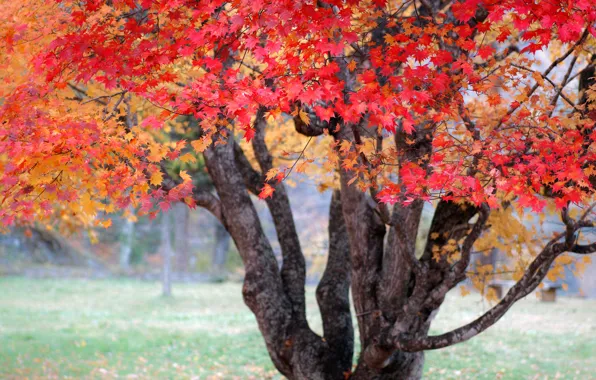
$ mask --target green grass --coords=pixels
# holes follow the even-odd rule
[[[0,379],[42,378],[79,378],[176,379],[181,378],[214,379],[279,378],[269,360],[253,316],[242,302],[239,284],[175,284],[173,300],[160,298],[160,284],[121,280],[90,281],[80,280],[36,280],[0,277]],[[466,343],[427,354],[425,377],[433,379],[546,379],[596,379],[596,302],[562,298],[555,304],[538,303],[532,296],[519,304],[500,322],[484,334]],[[432,329],[436,334],[475,318],[485,307],[475,295],[463,298],[455,296],[449,299],[439,314]],[[309,317],[314,330],[321,330],[313,295],[314,289],[309,288]]]

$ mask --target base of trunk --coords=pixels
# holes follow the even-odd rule
[[[395,352],[387,361],[386,366],[381,370],[369,368],[360,356],[358,366],[350,379],[357,380],[418,380],[422,378],[424,362],[424,352],[413,353]]]

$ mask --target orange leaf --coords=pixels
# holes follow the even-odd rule
[[[259,196],[260,199],[265,199],[272,196],[275,190],[275,188],[274,188],[268,184],[265,184],[260,193]]]

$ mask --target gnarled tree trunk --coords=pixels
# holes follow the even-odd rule
[[[252,146],[261,171],[255,170],[234,138],[228,135],[224,144],[216,144],[205,151],[206,165],[217,195],[196,189],[195,200],[218,218],[234,240],[246,269],[243,291],[244,301],[255,315],[269,354],[276,368],[289,379],[419,379],[422,375],[425,350],[437,349],[468,340],[490,327],[517,301],[533,291],[544,277],[555,258],[566,250],[582,253],[595,251],[596,247],[574,245],[573,234],[586,222],[574,221],[564,214],[567,229],[564,242],[560,242],[562,234],[551,240],[529,266],[525,275],[498,304],[474,321],[442,335],[428,336],[429,328],[447,293],[466,278],[466,270],[470,264],[472,245],[485,229],[490,210],[486,205],[476,206],[444,200],[438,202],[429,230],[425,249],[421,257],[416,256],[416,240],[422,215],[422,201],[414,201],[408,204],[396,203],[392,211],[376,201],[374,192],[367,192],[352,184],[349,172],[340,170],[340,188],[334,190],[329,213],[329,252],[327,266],[317,289],[317,299],[323,322],[323,335],[319,336],[311,330],[306,319],[305,300],[305,263],[284,183],[268,182],[276,190],[266,201],[274,222],[282,253],[282,264],[280,268],[268,239],[265,235],[249,193],[258,194],[266,181],[265,174],[272,168],[272,158],[265,143],[265,121],[262,109],[257,116]],[[339,150],[340,159],[357,152],[362,126],[348,124],[337,118],[328,123],[317,121],[306,124],[296,121],[297,131],[312,137],[322,135],[327,130],[338,142],[349,141],[352,148]],[[394,143],[406,160],[420,162],[424,167],[432,141],[421,125],[414,133],[408,136],[396,134]],[[353,370],[354,339],[349,294],[350,288],[359,331],[361,351]],[[446,254],[440,250],[447,244],[456,244],[455,249]]]
[[[356,161],[366,169],[366,186],[360,186],[355,173],[338,167],[340,186],[334,191],[330,208],[328,263],[317,290],[317,299],[323,322],[323,335],[319,336],[311,330],[306,319],[304,288],[305,284],[305,263],[284,184],[266,180],[265,174],[272,169],[272,157],[265,143],[265,109],[260,109],[256,116],[252,145],[260,170],[253,168],[239,145],[229,133],[223,142],[209,147],[204,153],[209,174],[215,186],[217,196],[205,191],[195,191],[197,203],[211,211],[228,230],[238,249],[246,270],[243,292],[244,300],[255,315],[269,354],[276,368],[289,379],[420,379],[424,364],[424,351],[442,348],[465,341],[481,333],[501,318],[514,303],[536,289],[557,257],[566,251],[584,254],[596,251],[596,244],[577,245],[573,236],[579,229],[595,223],[586,221],[587,213],[577,220],[571,219],[565,210],[562,216],[566,231],[548,242],[530,264],[525,273],[498,304],[472,322],[441,335],[429,336],[430,326],[448,292],[464,280],[471,261],[472,246],[486,228],[490,210],[486,204],[476,205],[448,200],[451,194],[444,194],[437,203],[422,256],[416,256],[416,241],[422,216],[423,201],[402,199],[391,209],[378,201],[374,164],[359,150],[363,143],[362,133],[375,140],[378,152],[382,152],[385,136],[374,128],[367,128],[366,116],[355,123],[346,122],[336,115],[328,121],[321,121],[309,107],[301,106],[308,114],[309,124],[300,117],[294,119],[297,132],[312,138],[324,135],[333,137],[340,162]],[[428,122],[415,126],[411,133],[397,131],[392,142],[398,163],[416,163],[422,170],[431,171],[429,159],[432,148],[432,131],[436,126]],[[259,194],[265,182],[276,189],[266,201],[274,222],[282,253],[282,264],[280,269],[248,193]],[[354,339],[349,295],[350,289],[358,327],[361,350],[353,369]],[[339,75],[348,92],[356,80],[342,60],[338,60]],[[371,37],[381,44],[389,23],[380,20]],[[463,109],[461,117],[468,132],[477,140],[480,133]],[[440,8],[440,2],[430,1],[420,7],[421,14],[432,15]],[[479,160],[474,156],[468,172],[473,177]],[[473,22],[481,22],[486,15],[479,11]],[[398,177],[396,186],[404,185]]]

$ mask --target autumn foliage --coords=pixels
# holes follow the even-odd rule
[[[150,187],[161,185],[158,161],[177,158],[184,144],[168,148],[151,145],[141,131],[124,131],[114,120],[124,97],[136,96],[164,111],[146,117],[139,126],[158,129],[178,114],[191,114],[201,121],[203,136],[191,145],[199,151],[231,131],[242,131],[248,141],[254,133],[252,123],[259,107],[265,107],[269,118],[299,112],[302,104],[324,123],[340,118],[346,123],[358,123],[364,116],[367,130],[411,134],[422,121],[434,148],[423,160],[399,161],[399,169],[388,170],[398,156],[393,147],[364,151],[362,146],[342,160],[362,187],[375,186],[380,190],[379,201],[390,203],[418,198],[431,199],[447,196],[498,207],[502,197],[516,198],[520,204],[541,211],[546,202],[540,195],[548,186],[560,208],[570,202],[580,203],[593,193],[589,182],[594,152],[587,148],[583,133],[594,139],[593,120],[568,109],[578,109],[553,79],[556,67],[570,55],[579,62],[588,58],[578,54],[591,38],[596,11],[589,0],[575,2],[463,1],[432,14],[414,2],[358,1],[330,1],[324,6],[309,2],[260,1],[204,2],[183,1],[43,2],[30,8],[15,4],[3,10],[2,41],[4,67],[2,151],[6,156],[2,181],[5,204],[1,212],[4,225],[13,223],[16,218],[29,221],[49,213],[56,201],[75,201],[87,194],[93,200],[110,198],[121,208],[131,202],[148,204],[153,199],[177,200],[186,193],[167,196]],[[541,62],[533,53],[561,51],[559,60],[545,70],[533,69]],[[73,102],[72,87],[94,85],[98,92],[89,94],[76,91],[80,104]],[[365,154],[371,165],[354,164],[354,155]],[[399,184],[389,179],[387,172],[400,174]],[[382,175],[371,182],[371,171]],[[80,103],[94,103],[89,111]],[[63,186],[55,186],[59,174]],[[88,211],[97,206],[86,202]]]
[[[331,188],[368,193],[384,229],[399,230],[389,215],[389,207],[407,220],[410,210],[421,210],[422,201],[461,205],[458,212],[466,234],[431,228],[427,256],[438,262],[447,262],[428,290],[454,287],[470,262],[469,256],[473,243],[480,251],[491,248],[504,236],[520,240],[514,251],[525,258],[511,271],[519,281],[545,242],[499,224],[498,216],[519,220],[529,211],[542,214],[562,212],[567,234],[556,235],[549,248],[587,250],[572,243],[572,234],[590,225],[596,175],[596,90],[592,79],[596,45],[596,7],[591,0],[536,0],[293,1],[237,0],[228,1],[150,0],[64,1],[3,2],[0,36],[1,117],[0,142],[0,221],[4,225],[61,219],[66,222],[110,224],[94,217],[97,211],[114,212],[132,205],[147,214],[169,209],[171,202],[182,201],[222,213],[209,196],[200,198],[193,189],[193,176],[184,171],[172,175],[171,162],[194,162],[204,153],[227,144],[248,152],[235,158],[249,162],[243,173],[245,183],[258,165],[262,172],[256,187],[247,189],[272,203],[295,172],[313,175],[322,190]],[[446,343],[397,343],[392,347],[414,352]],[[410,232],[402,232],[398,239],[415,241],[418,221]],[[467,229],[469,218],[480,214],[474,228]],[[181,117],[193,117],[194,125],[180,124]],[[479,238],[487,222],[496,228]],[[411,276],[422,276],[414,263]],[[485,276],[496,268],[479,269]],[[565,248],[555,245],[565,236]],[[462,272],[452,279],[446,273]],[[223,223],[233,223],[223,214]]]

